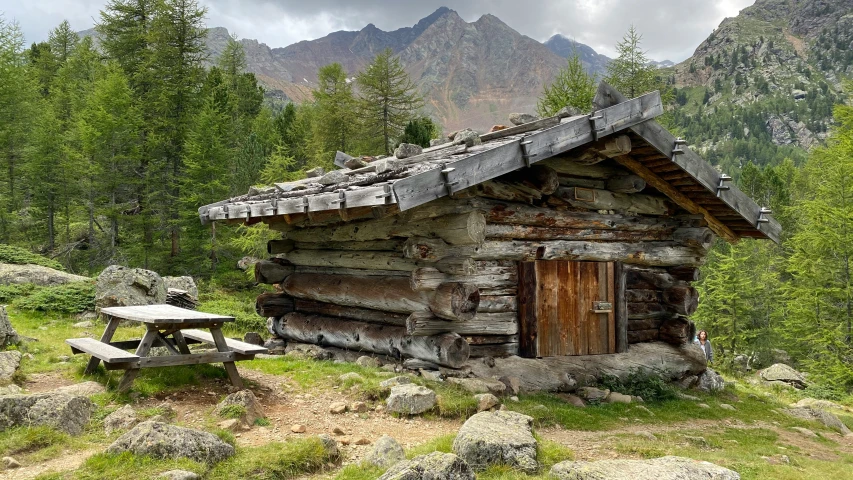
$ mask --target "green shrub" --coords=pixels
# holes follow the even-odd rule
[[[240,405],[228,405],[219,410],[219,415],[223,418],[238,419],[244,416],[247,412],[246,408]]]
[[[842,400],[846,395],[843,389],[832,385],[820,384],[809,384],[803,392],[803,398],[808,397],[825,400],[836,401],[836,402]]]
[[[11,284],[9,285],[0,285],[0,304],[10,302],[20,297],[24,297],[30,295],[39,288],[32,284]]]
[[[0,244],[0,263],[15,264],[32,264],[39,265],[59,270],[63,270],[63,266],[59,262],[52,260],[31,252],[25,249],[6,244]]]
[[[657,375],[652,374],[648,374],[638,370],[632,370],[623,380],[613,375],[605,375],[599,380],[599,385],[604,388],[624,394],[629,395],[642,397],[644,401],[655,401],[668,400],[676,398],[676,392],[674,388]]]
[[[18,309],[70,313],[77,313],[94,310],[95,285],[89,282],[76,282],[68,284],[38,289],[30,295],[19,299],[14,304]]]

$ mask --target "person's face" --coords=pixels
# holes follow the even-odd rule
[[[704,332],[700,332],[699,336],[700,340],[706,340],[707,336],[708,335]]]

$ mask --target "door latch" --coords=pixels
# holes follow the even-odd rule
[[[612,303],[608,302],[600,301],[596,301],[593,305],[593,313],[609,313],[613,312],[613,307]]]

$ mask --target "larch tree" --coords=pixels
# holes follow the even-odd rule
[[[78,34],[72,30],[69,21],[65,20],[50,32],[48,42],[50,46],[51,50],[58,60],[60,64],[64,64],[75,49],[79,40]]]
[[[403,68],[398,58],[394,56],[392,50],[388,48],[377,56],[356,78],[360,93],[359,114],[365,128],[364,135],[370,140],[377,138],[381,139],[381,145],[370,146],[388,155],[392,154],[393,140],[399,138],[408,122],[416,117],[424,102],[415,85]]]
[[[318,86],[312,93],[315,104],[315,111],[313,131],[313,147],[315,160],[329,164],[334,157],[336,151],[349,152],[354,139],[355,121],[356,116],[355,109],[356,104],[351,85],[343,68],[339,63],[333,63],[320,68],[318,72]]]
[[[611,60],[606,67],[607,73],[604,80],[619,91],[629,98],[634,98],[648,92],[658,89],[660,85],[655,66],[651,64],[649,59],[641,47],[642,37],[632,25],[621,41],[616,44],[617,57]]]
[[[596,77],[587,73],[583,67],[579,54],[575,51],[568,59],[567,65],[559,71],[553,82],[545,86],[543,91],[537,102],[537,110],[540,116],[545,117],[552,116],[565,107],[571,107],[583,112],[589,112],[592,107],[592,101],[596,92]]]

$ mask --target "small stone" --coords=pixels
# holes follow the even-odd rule
[[[87,320],[85,321],[79,322],[72,325],[72,327],[77,328],[92,328],[94,325],[92,321]]]
[[[110,434],[115,431],[120,430],[126,430],[131,428],[138,423],[138,417],[136,411],[129,405],[125,405],[104,418],[103,422],[106,434]]]
[[[360,413],[364,413],[368,411],[368,407],[366,403],[362,402],[358,401],[360,402],[354,402],[349,408],[351,412]]]
[[[509,128],[508,126],[504,125],[494,125],[489,131],[488,133],[492,133],[495,132]]]
[[[632,401],[631,396],[622,394],[617,392],[610,392],[610,394],[603,400],[607,403],[617,403],[630,404]]]
[[[243,422],[239,419],[228,419],[219,423],[218,426],[221,429],[233,432],[237,432],[241,431],[245,429]],[[150,421],[156,421],[155,419]]]
[[[610,390],[604,390],[593,387],[582,387],[577,390],[577,394],[587,402],[600,402],[605,400],[610,393]]]
[[[383,468],[387,468],[400,462],[405,460],[405,453],[402,447],[396,440],[389,436],[385,435],[377,440],[371,452],[366,459],[367,463]]]
[[[329,412],[333,414],[342,414],[346,412],[347,410],[347,404],[343,402],[336,402],[331,404],[329,408]]]
[[[700,400],[700,398],[692,395],[686,394],[677,391],[676,395],[678,398],[683,400],[698,401]]]
[[[2,461],[6,469],[13,469],[20,468],[21,466],[19,462],[15,459],[12,457],[4,457],[3,456]]]
[[[57,357],[57,360],[61,363],[67,363],[69,360],[70,362],[70,356],[66,355],[61,355]]]
[[[244,335],[243,342],[247,343],[260,346],[264,346],[264,339],[259,333],[255,332],[248,332]]]
[[[482,141],[478,133],[470,129],[465,129],[456,133],[453,139],[453,143],[459,145],[463,144],[469,147],[482,144]]]
[[[264,412],[262,407],[253,392],[249,390],[241,390],[225,397],[223,401],[219,403],[216,409],[216,414],[221,417],[226,416],[228,407],[234,406],[241,407],[246,412],[241,416],[240,420],[247,425],[252,425],[257,419],[264,418]]]
[[[451,378],[446,379],[448,383],[453,383],[474,394],[487,393],[491,393],[494,395],[501,395],[506,391],[507,387],[503,382],[497,380],[484,378]]]
[[[377,359],[373,357],[367,356],[362,356],[357,359],[355,363],[363,367],[368,367],[377,368],[381,366],[381,362]]]
[[[343,374],[339,378],[340,382],[344,383],[351,382],[364,382],[365,378],[361,375],[355,372],[348,372]]]
[[[341,428],[337,426],[335,426],[332,430],[333,434],[338,435],[338,436],[345,435],[345,431]]]
[[[515,396],[512,396],[508,399],[514,402],[518,402],[520,401],[519,397]]]
[[[265,342],[263,346],[268,349],[268,354],[273,355],[284,355],[286,352],[287,343],[285,340],[278,338],[271,338]]]
[[[328,458],[333,459],[338,459],[340,456],[340,451],[338,447],[338,442],[328,435],[324,434],[321,434],[317,436],[323,444],[324,450]]]
[[[358,437],[353,443],[356,445],[368,445],[371,443],[369,439],[362,437]]]
[[[307,429],[305,425],[298,424],[291,426],[291,432],[296,433],[305,433]]]
[[[376,405],[378,406],[374,407],[374,412],[378,413],[382,413],[385,412],[386,408],[384,405]]]
[[[651,441],[655,441],[658,439],[655,435],[648,431],[639,431],[635,433],[635,435],[639,436]]]
[[[818,438],[818,435],[814,432],[813,431],[806,428],[800,427],[791,427],[791,429],[798,432],[803,435],[807,437],[814,438]]]
[[[440,371],[420,369],[419,372],[424,379],[437,382],[443,381],[441,375]]]
[[[499,399],[493,395],[489,393],[475,395],[474,397],[478,402],[478,412],[490,410],[494,408],[500,404]]]
[[[167,480],[199,480],[201,477],[193,472],[182,470],[172,470],[159,474],[157,478],[161,478]]]
[[[509,121],[514,125],[520,125],[533,122],[539,120],[537,116],[525,113],[511,113],[509,116]]]
[[[350,445],[351,443],[351,439],[347,438],[341,438],[340,440],[340,444],[346,446]]]
[[[419,155],[423,152],[423,148],[418,145],[406,143],[402,143],[395,149],[394,153],[395,157],[399,159],[403,159],[413,157]]]
[[[722,409],[730,411],[735,411],[736,409],[735,407],[729,404],[721,404],[718,406]]]
[[[571,394],[559,394],[558,396],[569,404],[576,407],[581,408],[585,408],[586,406],[585,402],[579,397],[575,395]]]
[[[362,168],[368,165],[368,162],[361,158],[356,158],[352,157],[347,159],[344,163],[344,165],[346,168],[354,170],[355,169]]]
[[[386,405],[389,411],[409,415],[416,415],[432,409],[436,403],[436,396],[435,392],[425,387],[410,384],[408,385],[401,385],[392,387],[391,392],[386,401]]]
[[[19,386],[14,384],[11,384],[6,386],[0,386],[0,396],[9,395],[17,395],[23,393],[23,389]]]
[[[200,463],[214,464],[234,455],[235,451],[234,447],[210,433],[172,425],[147,421],[139,424],[131,430],[120,437],[107,448],[106,453],[113,454],[128,452],[141,456],[146,455],[165,459],[188,458]]]
[[[697,407],[705,409],[709,409],[711,408],[708,404],[704,403],[701,403],[697,404]]]
[[[704,437],[699,436],[695,436],[683,435],[683,438],[689,442],[700,446],[706,447],[709,445],[707,441]]]
[[[325,174],[325,169],[321,167],[315,167],[305,172],[306,176],[306,178],[310,178],[321,177]]]
[[[397,376],[380,382],[380,387],[389,389],[392,387],[407,384],[411,384],[412,382],[410,378],[406,376]]]
[[[725,380],[716,372],[712,369],[708,368],[698,377],[696,388],[702,391],[711,393],[723,390],[725,386]]]

